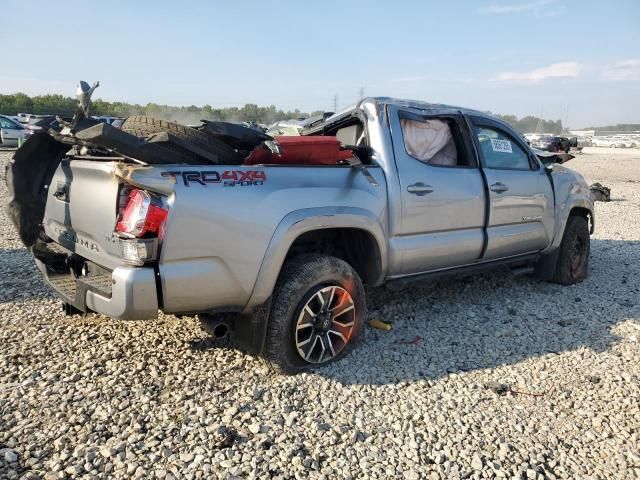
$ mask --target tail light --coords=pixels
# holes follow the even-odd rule
[[[125,236],[133,238],[141,238],[146,235],[151,234],[156,234],[161,240],[164,236],[164,230],[168,214],[168,210],[162,206],[161,201],[156,197],[152,197],[147,191],[136,189],[132,189],[129,193],[127,203],[120,215],[115,230]]]
[[[122,192],[121,208],[115,227],[115,231],[120,238],[120,243],[125,261],[130,264],[139,266],[156,258],[158,249],[158,244],[164,237],[168,211],[164,206],[160,197],[143,190],[132,188]]]

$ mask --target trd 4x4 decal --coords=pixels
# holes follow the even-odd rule
[[[266,174],[264,171],[248,170],[228,170],[221,172],[209,170],[203,171],[197,171],[176,171],[162,172],[162,177],[170,177],[176,180],[180,176],[185,186],[190,187],[193,183],[205,186],[208,184],[216,184],[221,183],[225,186],[256,186],[263,185],[266,180]]]

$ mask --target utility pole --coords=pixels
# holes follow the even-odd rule
[[[364,89],[365,91],[364,87],[360,87],[360,93],[359,97],[361,101],[364,97]]]
[[[334,97],[334,113],[337,112],[338,108],[338,94],[335,94]]]
[[[541,107],[540,116],[536,125],[536,129],[535,133],[537,134],[540,134],[544,132],[542,132],[543,126],[543,110]]]

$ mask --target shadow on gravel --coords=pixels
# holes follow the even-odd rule
[[[577,286],[563,286],[527,277],[515,277],[505,270],[480,275],[448,278],[437,282],[416,285],[400,292],[393,292],[383,288],[367,289],[368,319],[376,318],[394,324],[389,333],[366,326],[362,340],[348,357],[328,366],[315,370],[316,374],[336,380],[344,384],[390,384],[421,379],[435,379],[454,373],[510,365],[532,358],[585,348],[598,352],[606,351],[619,338],[611,332],[615,325],[627,319],[639,317],[640,277],[637,266],[640,262],[640,241],[592,240],[589,278]],[[216,341],[194,340],[190,349],[204,351],[217,348]]]
[[[44,282],[39,271],[35,265],[32,257],[27,250],[23,248],[17,249],[5,249],[0,249],[0,303],[24,300],[28,298],[39,297],[50,297],[52,293]]]
[[[640,317],[640,276],[637,271],[640,260],[640,241],[592,240],[589,278],[577,286],[562,286],[527,277],[515,277],[503,270],[478,276],[456,277],[434,283],[418,285],[398,293],[381,288],[368,290],[369,317],[393,323],[393,330],[386,332],[367,328],[363,340],[348,358],[319,370],[318,374],[332,378],[346,384],[388,384],[419,379],[435,379],[449,374],[514,364],[530,358],[561,353],[585,347],[597,352],[605,351],[620,338],[611,332],[615,325],[627,319]]]

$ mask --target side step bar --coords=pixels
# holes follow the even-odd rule
[[[536,253],[485,262],[478,263],[457,267],[442,269],[429,272],[399,277],[388,280],[387,285],[390,290],[400,290],[415,282],[427,281],[439,278],[439,277],[457,274],[468,274],[492,270],[501,266],[520,265],[524,264],[524,266],[515,268],[516,274],[525,274],[532,273],[536,270],[533,266],[540,256]]]
[[[532,274],[535,272],[535,266],[531,265],[525,265],[527,266],[516,267],[511,269],[511,273],[515,276],[520,276]]]

